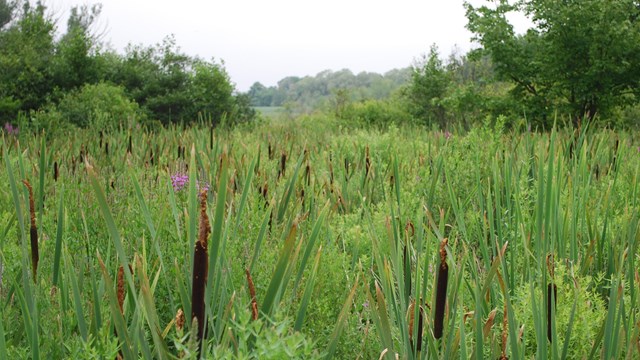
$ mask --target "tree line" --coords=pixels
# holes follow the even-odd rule
[[[281,80],[276,87],[267,88],[256,82],[249,92],[252,104],[264,106],[276,106],[288,102],[297,103],[301,108],[328,107],[341,120],[355,123],[384,124],[391,122],[412,122],[445,129],[453,127],[469,128],[474,125],[498,122],[507,127],[523,126],[547,130],[555,124],[579,127],[585,122],[612,127],[637,127],[640,123],[640,7],[636,0],[605,2],[598,0],[567,1],[563,0],[498,0],[489,5],[475,7],[465,2],[467,24],[477,48],[465,54],[454,54],[444,58],[435,45],[409,69],[396,71],[400,76],[362,74],[362,78],[385,79],[387,86],[381,86],[379,81],[357,83],[361,75],[356,76],[347,70],[321,73],[314,77],[291,77]],[[508,15],[515,12],[525,15],[531,22],[531,26],[525,33],[516,33]],[[323,101],[312,102],[320,97]]]
[[[122,54],[105,47],[94,26],[102,8],[100,4],[76,6],[71,9],[64,33],[57,37],[57,25],[42,2],[0,0],[0,106],[0,119],[11,122],[20,119],[21,125],[53,129],[69,125],[85,127],[92,125],[107,126],[133,120],[148,124],[190,123],[202,119],[216,123],[223,121],[233,122],[251,120],[255,115],[247,97],[236,92],[222,63],[190,56],[181,52],[173,37],[168,37],[160,44],[151,46],[129,45]]]

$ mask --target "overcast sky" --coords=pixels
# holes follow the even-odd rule
[[[105,39],[117,50],[122,50],[129,43],[150,45],[158,43],[172,33],[183,52],[207,59],[224,60],[226,68],[238,90],[246,91],[256,80],[268,86],[273,85],[286,76],[314,75],[325,69],[337,70],[348,68],[354,72],[367,71],[383,73],[389,70],[408,66],[428,50],[431,44],[436,43],[444,57],[457,48],[464,53],[471,47],[470,34],[465,28],[466,20],[462,0],[397,0],[389,1],[367,0],[326,0],[320,1],[290,0],[186,0],[176,1],[154,0],[102,0],[103,9],[98,25],[106,31]],[[97,3],[91,0],[46,0],[45,2],[60,20],[59,29],[65,30],[68,10],[72,5]]]

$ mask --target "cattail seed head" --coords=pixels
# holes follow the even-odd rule
[[[37,269],[39,260],[38,239],[38,233],[36,223],[35,210],[34,197],[32,188],[29,182],[25,179],[23,183],[27,188],[29,196],[30,229],[31,256],[32,262],[32,267],[33,279],[35,283],[36,281]]]
[[[117,295],[118,305],[121,313],[123,313],[123,309],[125,294],[124,274],[124,270],[123,266],[120,266],[117,273],[116,283],[117,285]]]
[[[56,160],[54,163],[54,181],[57,182],[59,175],[59,173],[58,164]]]
[[[440,247],[440,264],[437,277],[436,298],[434,324],[434,337],[439,340],[443,334],[443,327],[446,299],[446,295],[448,280],[448,266],[446,260],[446,246],[448,242],[447,238],[442,240]]]
[[[201,348],[204,335],[204,331],[205,305],[204,301],[205,289],[208,273],[208,237],[211,231],[209,220],[206,211],[207,190],[205,188],[200,194],[200,213],[198,238],[194,250],[192,288],[192,311],[191,318],[197,322],[197,337],[199,344],[199,352]]]
[[[257,320],[259,314],[255,288],[254,285],[249,269],[245,269],[245,270],[248,286],[251,299],[252,320]]]

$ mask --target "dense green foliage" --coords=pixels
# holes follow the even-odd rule
[[[317,116],[226,130],[168,128],[149,133],[143,128],[75,131],[54,140],[24,132],[2,135],[0,181],[8,186],[0,188],[0,358],[114,357],[119,350],[128,358],[195,358],[196,348],[189,320],[180,330],[174,317],[180,308],[189,317],[194,242],[198,235],[198,188],[209,187],[206,211],[211,222],[205,353],[210,357],[299,358],[425,358],[498,359],[502,354],[512,359],[549,358],[637,358],[640,309],[638,176],[640,169],[639,144],[631,133],[583,129],[577,138],[570,130],[547,134],[506,132],[500,123],[474,128],[465,135],[425,131],[423,127],[349,128]],[[448,267],[442,338],[436,339],[433,332],[436,275],[441,259],[439,244],[446,236],[448,243],[444,250]],[[40,259],[35,282],[32,277],[29,238],[29,201],[23,179],[33,184]],[[116,272],[128,267],[122,280],[124,299],[122,314],[116,303]],[[259,314],[254,321],[245,269],[252,275]],[[551,283],[557,286],[555,310],[546,318]],[[175,176],[186,177],[188,184],[181,185]]]
[[[315,76],[298,77],[294,76],[284,78],[278,82],[277,86],[267,87],[258,82],[254,83],[248,92],[252,106],[283,106],[287,104],[293,104],[301,110],[307,111],[321,107],[326,107],[337,91],[348,91],[350,100],[357,101],[372,99],[384,99],[389,97],[408,81],[410,72],[409,68],[388,71],[383,75],[375,73],[365,72],[354,74],[348,69],[337,71],[326,70],[319,73]]]
[[[511,94],[523,104],[529,117],[540,125],[548,127],[555,113],[568,114],[576,127],[582,118],[592,119],[597,115],[607,117],[615,107],[639,103],[640,71],[637,65],[640,60],[640,8],[636,0],[627,0],[611,2],[596,0],[574,1],[546,0],[523,0],[512,2],[499,0],[495,7],[483,6],[477,8],[467,4],[468,29],[475,33],[475,38],[483,47],[478,51],[490,56],[500,77],[514,84]],[[533,27],[524,34],[516,34],[506,16],[512,11],[521,11],[532,21]]]
[[[229,123],[251,120],[255,114],[244,95],[237,95],[223,64],[184,55],[170,37],[157,46],[130,46],[123,55],[103,48],[99,36],[93,33],[93,26],[101,11],[101,5],[73,7],[67,23],[66,33],[57,38],[57,25],[41,2],[33,6],[30,2],[0,0],[0,110],[0,119],[12,121],[22,114],[21,127],[46,128],[52,130],[69,124],[82,127],[92,125],[97,111],[111,114],[112,126],[122,125],[124,120],[134,115],[139,120],[157,121],[166,125],[172,123],[190,123],[201,119],[216,125],[222,121]],[[98,104],[68,104],[73,101],[86,101],[101,91],[103,100]]]

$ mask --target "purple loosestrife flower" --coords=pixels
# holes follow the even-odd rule
[[[188,175],[177,173],[171,176],[172,185],[175,191],[177,192],[185,188],[188,183],[189,177],[188,179]]]
[[[5,132],[9,135],[13,135],[17,136],[19,132],[19,128],[17,127],[12,127],[14,126],[10,123],[5,123],[4,128]]]
[[[171,176],[171,181],[175,192],[179,192],[187,186],[189,182],[189,176],[181,173],[177,173]],[[208,191],[210,189],[210,185],[204,181],[196,181],[196,185],[198,192],[204,191]]]

